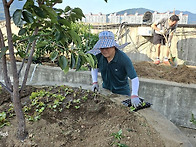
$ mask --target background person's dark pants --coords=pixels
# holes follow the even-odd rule
[[[166,41],[163,35],[159,34],[158,34],[154,32],[153,37],[153,44],[157,45],[158,44],[165,45],[166,43]],[[169,35],[165,36],[167,37],[168,40]]]

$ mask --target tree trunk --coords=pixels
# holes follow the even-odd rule
[[[22,107],[19,94],[19,77],[17,73],[17,68],[16,61],[14,53],[14,49],[12,37],[11,24],[11,20],[10,16],[9,7],[6,0],[3,0],[4,9],[6,21],[7,36],[8,42],[9,53],[10,57],[11,67],[13,78],[13,91],[12,96],[13,100],[13,104],[16,116],[18,125],[18,129],[17,136],[20,140],[24,140],[26,138],[27,134],[25,119],[22,109]]]
[[[2,58],[2,65],[3,69],[4,81],[6,86],[6,90],[10,93],[12,92],[12,87],[10,77],[8,75],[7,64],[6,59],[6,55],[3,55]],[[1,29],[0,30],[0,48],[6,47],[5,46],[5,44],[3,36]]]
[[[29,54],[28,60],[26,68],[25,73],[21,87],[20,92],[22,92],[26,84],[29,72],[32,61],[32,57],[35,50],[36,40],[34,40],[32,44],[31,50]],[[38,31],[38,27],[36,27],[34,33],[34,35],[37,35]]]
[[[14,83],[13,87],[14,91],[13,89],[13,95],[11,96],[13,96],[12,100],[13,98],[13,103],[16,116],[18,125],[18,129],[17,134],[16,133],[18,139],[23,140],[27,137],[28,133],[26,127],[25,119],[24,114],[22,110],[22,107],[19,95],[19,88],[16,83],[15,85]]]

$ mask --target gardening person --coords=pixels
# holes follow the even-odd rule
[[[178,24],[179,18],[177,15],[173,15],[169,18],[162,18],[159,20],[154,22],[151,26],[155,31],[154,30],[153,42],[156,46],[156,58],[154,62],[155,64],[159,64],[160,62],[160,53],[161,45],[165,45],[166,43],[167,47],[166,54],[164,58],[163,63],[167,65],[171,65],[170,64],[168,60],[169,52],[169,48],[171,45],[171,41],[173,37],[173,34],[176,30]],[[167,40],[164,39],[166,38]]]
[[[93,48],[93,49],[88,52],[89,53],[96,55],[98,63],[98,68],[96,69],[91,69],[92,81],[93,81],[92,90],[93,91],[95,91],[95,89],[99,90],[99,87],[97,79],[98,71],[98,69],[101,73],[102,78],[103,82],[102,84],[103,88],[107,89],[114,93],[123,95],[127,95],[130,96],[132,105],[136,108],[137,107],[141,105],[141,101],[139,97],[138,98],[139,81],[135,70],[130,59],[125,53],[120,50],[121,48],[125,47],[125,45],[121,45],[121,46],[117,44],[114,38],[114,34],[112,32],[108,31],[101,31],[99,35],[99,39]],[[132,84],[132,93],[129,86],[128,76],[131,80]]]

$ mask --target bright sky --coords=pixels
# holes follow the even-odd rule
[[[160,12],[164,12],[176,10],[184,11],[188,11],[196,14],[196,0],[108,0],[108,3],[107,3],[103,0],[63,0],[63,3],[59,5],[55,5],[59,8],[63,9],[67,6],[69,6],[72,8],[78,7],[81,8],[84,14],[87,14],[91,12],[94,14],[98,14],[100,11],[102,14],[106,14],[116,12],[127,9],[136,8],[144,8]]]

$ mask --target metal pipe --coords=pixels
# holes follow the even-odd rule
[[[31,77],[30,82],[32,81],[36,68],[38,65],[39,64],[36,64],[33,70]]]

